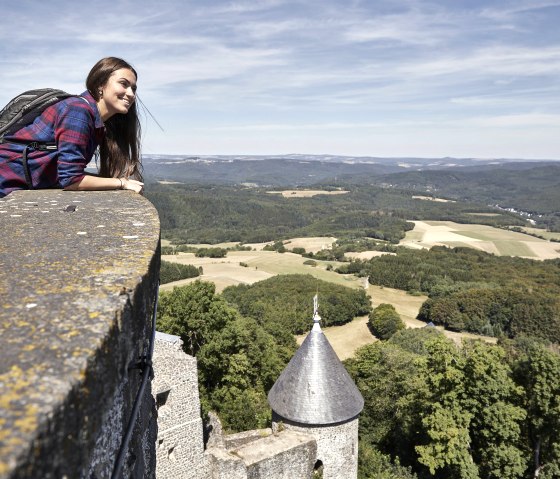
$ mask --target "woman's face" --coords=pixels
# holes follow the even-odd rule
[[[126,114],[133,103],[135,99],[136,85],[136,75],[129,69],[124,68],[114,71],[111,75],[105,85],[101,87],[101,93],[99,101],[97,103],[101,116],[104,121],[108,119],[115,114]]]

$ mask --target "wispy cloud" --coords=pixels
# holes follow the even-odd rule
[[[356,154],[375,155],[378,147],[400,156],[435,152],[431,144],[449,148],[448,154],[469,154],[473,143],[456,136],[460,132],[494,153],[502,148],[503,156],[524,150],[517,129],[526,128],[526,138],[538,138],[540,155],[545,150],[558,157],[556,141],[549,132],[558,126],[560,55],[560,0],[488,0],[484,2],[444,2],[425,0],[394,2],[383,0],[222,0],[196,1],[99,0],[94,13],[74,6],[69,0],[57,0],[39,5],[30,0],[21,0],[3,13],[0,35],[0,103],[5,103],[20,90],[52,85],[71,91],[81,91],[86,74],[97,59],[111,54],[128,59],[139,71],[139,91],[143,100],[166,128],[165,134],[150,127],[144,143],[151,151],[204,153],[229,147],[263,152],[292,141],[287,150],[324,151],[323,145]],[[488,130],[499,131],[492,139],[485,140]],[[443,133],[454,142],[442,141]],[[196,135],[213,140],[198,141]],[[506,138],[509,130],[516,141]]]

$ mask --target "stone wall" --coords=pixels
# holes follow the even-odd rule
[[[156,469],[158,479],[174,478],[189,479],[202,479],[208,477],[208,462],[204,452],[203,430],[198,389],[197,367],[195,358],[182,352],[182,342],[179,337],[157,332],[154,354],[154,378],[152,388],[158,413],[158,430],[156,450],[157,464]]]
[[[0,244],[0,410],[0,479],[102,479],[111,477],[142,379],[137,363],[149,350],[160,261],[158,212],[142,197],[129,191],[89,192],[41,191],[17,191],[0,200],[0,227],[5,236]],[[357,419],[333,426],[302,427],[284,422],[284,431],[274,422],[272,430],[251,431],[224,437],[217,421],[205,451],[197,378],[196,359],[184,353],[178,337],[158,333],[155,343],[153,385],[148,382],[119,478],[237,479],[292,479],[311,478],[318,460],[324,464],[324,478],[356,478]]]
[[[209,448],[207,452],[210,460],[210,479],[311,479],[316,460],[317,444],[313,437],[304,433],[286,430],[281,432],[256,439],[252,441],[231,449],[219,448]]]
[[[323,479],[357,479],[358,433],[358,417],[344,423],[330,425],[316,426],[298,424],[282,418],[273,412],[273,432],[282,429],[305,433],[315,438],[317,442],[317,451],[316,460],[321,462],[323,466]]]
[[[157,461],[156,472],[157,479],[311,479],[317,458],[317,440],[307,433],[287,430],[273,433],[271,429],[254,430],[224,436],[218,417],[211,413],[209,437],[205,449],[198,391],[196,359],[183,352],[181,338],[157,332],[154,355],[154,378],[152,390],[156,401],[158,413]]]
[[[58,190],[17,191],[0,200],[0,227],[3,237],[0,247],[0,295],[2,302],[0,323],[0,478],[110,478],[142,377],[140,371],[134,368],[140,356],[146,353],[151,336],[151,320],[159,272],[159,219],[156,211],[146,199],[129,191],[90,192],[70,192]],[[155,410],[149,383],[124,463],[122,477],[155,477]]]

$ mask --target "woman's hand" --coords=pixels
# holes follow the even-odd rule
[[[120,181],[121,179],[123,185],[122,189],[131,190],[136,192],[137,193],[141,193],[143,189],[144,183],[141,182],[136,180],[124,178],[120,178]]]

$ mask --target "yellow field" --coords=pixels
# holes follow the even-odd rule
[[[202,266],[204,274],[199,279],[214,282],[219,293],[227,286],[237,284],[249,284],[266,279],[277,274],[310,274],[320,279],[351,287],[360,287],[359,279],[350,275],[340,275],[331,271],[326,271],[326,265],[331,264],[335,267],[340,263],[334,262],[317,261],[317,267],[302,264],[308,259],[292,253],[278,253],[274,251],[229,251],[226,258],[198,258],[192,253],[181,253],[177,255],[163,255],[162,260],[184,264],[191,264],[197,267]],[[160,286],[162,290],[168,290],[176,286],[194,281],[196,277]],[[247,267],[241,266],[240,263],[246,263]]]
[[[551,232],[541,229],[537,228],[523,227],[522,229],[526,231],[528,233],[541,236],[546,239],[548,240],[553,239],[560,240],[560,232]]]
[[[286,198],[306,198],[315,196],[320,195],[336,195],[345,194],[349,191],[339,190],[330,191],[322,190],[285,190],[283,191],[269,191],[266,193],[273,194],[280,194]]]
[[[367,325],[368,317],[364,316],[353,319],[355,320],[342,326],[321,328],[341,361],[352,357],[357,349],[365,345],[373,343],[378,340],[370,332]],[[297,345],[301,345],[307,334],[296,336]]]
[[[441,198],[432,197],[428,196],[423,196],[416,195],[412,196],[413,199],[417,199],[429,201],[440,202],[449,202],[454,203],[457,201],[451,200],[449,200]]]
[[[192,253],[182,253],[178,255],[161,256],[166,261],[202,266],[204,274],[198,279],[215,282],[217,292],[221,292],[227,286],[239,284],[251,284],[279,274],[310,274],[319,279],[353,288],[363,288],[364,279],[349,275],[341,275],[332,271],[327,271],[326,267],[329,263],[335,267],[340,263],[335,262],[317,261],[317,267],[304,265],[305,258],[292,253],[278,253],[274,251],[230,251],[226,258],[198,258]],[[345,325],[341,326],[324,328],[324,332],[340,359],[350,358],[359,347],[377,341],[367,328],[367,317],[360,317]],[[392,304],[408,327],[413,328],[424,327],[425,323],[415,319],[421,305],[427,298],[426,296],[412,296],[401,290],[368,285],[368,293],[372,299],[372,306],[375,307],[382,303]],[[465,337],[476,337],[495,342],[495,338],[480,337],[466,333],[455,333],[438,328],[458,343]],[[170,290],[174,287],[189,283],[198,278],[192,278],[160,286],[162,291]],[[295,338],[301,343],[306,335]],[[308,323],[311,330],[312,317]],[[247,267],[241,266],[242,261]]]
[[[304,248],[307,252],[311,252],[315,253],[324,249],[329,249],[336,240],[336,238],[332,237],[303,237],[301,238],[295,238],[285,241],[284,244],[287,249],[300,248]]]
[[[497,255],[510,256],[517,256],[540,260],[556,258],[560,257],[560,244],[551,242],[524,234],[483,225],[462,224],[446,221],[413,221],[415,228],[407,233],[405,239],[401,241],[401,245],[413,248],[430,248],[435,245],[442,245],[452,247],[462,246],[474,248]]]
[[[396,255],[396,253],[385,252],[377,251],[365,251],[361,252],[346,252],[344,256],[348,258],[365,260],[384,255]]]

